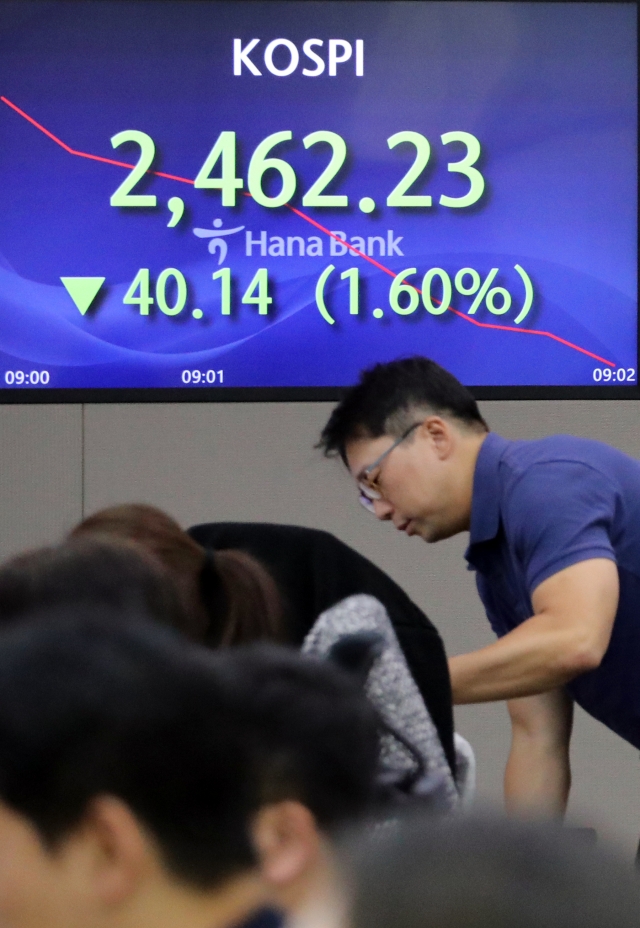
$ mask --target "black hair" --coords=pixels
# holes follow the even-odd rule
[[[631,869],[609,853],[582,844],[558,827],[527,824],[487,817],[438,821],[414,815],[349,844],[346,857],[351,874],[351,928],[487,928],[636,928],[640,909],[640,891]]]
[[[347,820],[363,811],[371,793],[375,772],[377,730],[374,712],[352,682],[335,668],[274,645],[212,653],[153,623],[115,617],[111,610],[69,608],[9,626],[0,637],[0,799],[32,823],[48,846],[54,848],[80,824],[92,799],[106,793],[120,798],[154,837],[169,873],[189,884],[208,890],[256,864],[250,829],[253,816],[265,802],[289,798],[305,802],[321,824]]]
[[[430,359],[420,355],[383,364],[378,364],[362,372],[358,383],[347,391],[339,404],[333,411],[321,434],[317,447],[321,448],[327,457],[339,455],[346,464],[345,448],[350,441],[362,438],[377,438],[383,435],[401,436],[416,420],[421,412],[451,416],[467,427],[482,431],[489,430],[470,391],[446,370]]]
[[[71,531],[71,539],[96,536],[134,542],[161,565],[177,591],[182,609],[182,624],[176,625],[189,637],[212,647],[244,644],[256,640],[279,640],[284,639],[283,608],[276,583],[262,564],[245,551],[235,550],[207,551],[184,531],[175,519],[157,507],[139,503],[125,503],[100,510],[87,517]]]
[[[302,657],[293,649],[266,644],[258,644],[218,653],[215,664],[224,678],[232,701],[243,714],[246,742],[252,752],[252,768],[256,771],[261,804],[295,798],[308,807],[323,830],[331,830],[366,813],[377,801],[376,777],[379,752],[380,722],[376,710],[365,696],[358,680],[329,662],[310,656]]]
[[[159,561],[138,545],[124,540],[96,536],[73,538],[62,544],[33,550],[20,554],[0,566],[0,626],[16,620],[36,609],[77,605],[84,607],[97,606],[110,607],[122,613],[146,613],[156,621],[179,628],[183,627],[187,621],[175,586]]]

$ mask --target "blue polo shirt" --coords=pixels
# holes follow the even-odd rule
[[[510,441],[490,432],[481,446],[474,475],[470,541],[466,556],[470,569],[475,570],[478,590],[492,627],[498,636],[506,634],[532,615],[531,594],[547,578],[570,565],[592,558],[609,558],[617,563],[620,581],[620,599],[609,647],[600,666],[574,679],[565,687],[579,705],[640,750],[640,462],[600,442],[566,436],[555,436],[533,441]]]

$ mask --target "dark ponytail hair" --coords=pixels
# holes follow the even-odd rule
[[[82,521],[71,533],[71,538],[88,534],[124,538],[141,546],[158,560],[175,585],[183,607],[184,622],[178,628],[189,637],[211,647],[243,644],[258,640],[284,641],[283,609],[277,585],[264,566],[247,553],[237,550],[208,551],[204,549],[187,534],[175,520],[158,508],[144,504],[125,504],[101,510]]]
[[[260,640],[280,641],[284,638],[282,624],[282,602],[275,582],[268,572],[255,558],[241,550],[229,549],[217,551],[206,550],[200,578],[201,598],[212,620],[202,642],[212,647],[246,644]]]

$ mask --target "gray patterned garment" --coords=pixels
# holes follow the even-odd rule
[[[428,774],[435,775],[443,781],[447,804],[452,810],[458,808],[460,799],[436,729],[409,669],[385,608],[378,600],[368,595],[362,594],[349,597],[320,615],[303,643],[302,652],[319,656],[325,655],[342,636],[365,631],[375,631],[385,639],[387,645],[375,662],[367,678],[366,693],[387,723],[406,738],[423,757]],[[382,738],[381,762],[384,767],[402,772],[414,770],[415,762],[404,747],[389,734]]]

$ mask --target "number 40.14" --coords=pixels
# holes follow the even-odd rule
[[[152,305],[157,305],[161,312],[168,316],[176,316],[185,308],[188,292],[187,283],[182,273],[177,268],[166,268],[159,274],[155,284],[155,297],[151,295],[151,277],[149,268],[141,268],[136,275],[123,299],[123,304],[139,306],[140,315],[148,316]],[[267,315],[269,306],[274,300],[268,293],[268,268],[259,268],[242,296],[241,303],[257,305],[259,315]],[[221,315],[231,315],[231,272],[229,268],[223,268],[212,274],[213,280],[221,279]],[[167,290],[170,281],[174,282],[173,302],[169,301]]]

